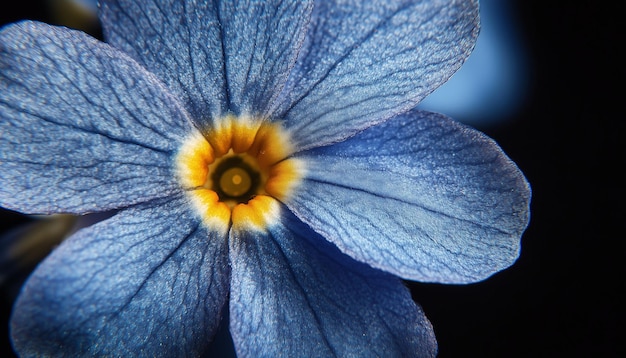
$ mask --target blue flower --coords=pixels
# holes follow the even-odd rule
[[[104,0],[99,9],[107,45],[77,31],[29,21],[6,26],[0,33],[0,205],[29,214],[71,213],[78,214],[116,210],[115,216],[75,233],[42,262],[24,286],[14,309],[11,328],[14,346],[23,356],[200,356],[206,351],[227,308],[236,352],[241,356],[434,356],[437,349],[431,325],[401,280],[469,284],[510,266],[518,257],[520,237],[528,222],[530,191],[524,176],[491,139],[444,116],[413,109],[419,101],[448,79],[469,55],[478,33],[478,1],[282,1]]]

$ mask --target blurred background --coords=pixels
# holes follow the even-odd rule
[[[441,357],[626,357],[625,311],[626,213],[624,209],[626,176],[623,172],[626,165],[624,111],[617,107],[623,103],[624,59],[620,53],[625,40],[622,16],[626,13],[624,3],[609,5],[595,1],[577,1],[564,5],[536,0],[482,0],[482,30],[476,49],[463,68],[446,84],[420,105],[424,109],[445,113],[486,133],[496,140],[527,176],[533,190],[531,223],[522,240],[522,254],[515,265],[483,282],[470,285],[442,285],[408,282],[415,301],[422,305],[436,332]],[[0,231],[5,237],[0,244],[0,356],[12,357],[8,335],[8,323],[12,302],[30,268],[12,272],[15,265],[5,266],[11,233],[27,224],[46,225],[51,230],[62,232],[75,224],[72,218],[60,218],[53,223],[4,210],[0,214]],[[27,18],[81,29],[101,39],[93,2],[76,0],[23,0],[19,2],[3,2],[0,6],[0,25]],[[46,254],[45,250],[32,253],[34,261]]]

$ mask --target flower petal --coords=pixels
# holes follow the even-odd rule
[[[297,216],[353,258],[407,279],[448,283],[463,283],[477,281],[511,265],[519,255],[520,237],[529,221],[530,189],[522,173],[491,139],[476,131],[443,116],[426,112],[414,111],[367,130],[344,142],[302,153],[301,159],[307,162],[307,173],[299,189],[287,204]]]
[[[275,112],[276,117],[285,119],[287,127],[293,131],[293,138],[299,148],[305,149],[343,140],[359,131],[412,108],[427,95],[448,79],[461,65],[473,48],[478,32],[478,1],[446,1],[434,0],[412,1],[317,1],[308,35],[292,74],[284,91],[282,100]]]
[[[230,307],[231,330],[238,357],[291,357],[302,356],[371,357],[376,356],[429,357],[436,356],[436,343],[432,328],[420,307],[413,302],[408,291],[399,279],[347,257],[284,209],[281,222],[269,228],[268,232],[231,232],[230,251],[232,274]]]
[[[304,37],[312,6],[309,1],[194,1],[153,0],[143,1],[117,0],[104,0],[101,7],[101,17],[107,41],[128,53],[160,77],[186,104],[187,108],[199,124],[208,124],[211,119],[223,116],[230,110],[237,114],[263,114],[282,88]]]
[[[108,210],[172,194],[179,190],[171,164],[172,157],[183,137],[193,127],[184,110],[171,96],[157,79],[124,54],[80,32],[33,22],[24,22],[5,27],[0,34],[0,204],[12,209],[30,213],[72,212],[77,213]]]
[[[110,219],[82,230],[59,246],[36,270],[27,282],[16,304],[11,323],[14,346],[22,356],[137,356],[198,356],[205,350],[217,328],[228,293],[228,271],[226,234],[207,231],[197,218],[185,208],[189,205],[185,200],[179,198],[153,206],[144,205],[123,211]]]

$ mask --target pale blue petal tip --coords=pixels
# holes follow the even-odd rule
[[[345,3],[319,2],[313,14],[308,38],[276,109],[275,116],[285,120],[285,124],[292,133],[295,144],[300,150],[340,141],[366,128],[412,108],[427,95],[447,80],[462,64],[473,48],[478,31],[478,5],[474,0],[455,3],[402,1],[381,3],[373,2],[350,1]]]
[[[413,111],[369,129],[341,143],[301,153],[299,157],[309,164],[301,188],[287,205],[303,220],[346,253],[358,260],[407,279],[430,282],[463,283],[479,281],[511,265],[519,256],[520,238],[528,223],[529,217],[530,188],[522,173],[494,142],[482,134],[441,115],[419,111]]]

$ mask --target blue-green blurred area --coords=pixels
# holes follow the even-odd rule
[[[100,27],[97,17],[97,4],[95,0],[25,0],[17,2],[4,1],[0,6],[0,24],[4,24],[26,19],[41,21],[51,24],[66,26],[84,31],[96,37],[101,38]]]
[[[420,303],[435,328],[441,357],[626,357],[625,337],[626,243],[624,239],[626,215],[624,208],[626,180],[623,170],[626,160],[623,102],[624,59],[620,52],[624,39],[623,23],[624,5],[620,2],[609,3],[588,0],[564,3],[535,0],[482,0],[482,30],[475,50],[463,68],[447,83],[421,104],[422,108],[443,113],[480,129],[496,140],[527,176],[533,190],[531,223],[523,238],[521,257],[515,265],[485,281],[471,285],[443,285],[407,283],[416,302]],[[94,14],[93,1],[82,7],[70,0],[24,0],[17,2],[0,2],[0,24],[27,18],[81,29],[100,39],[102,35]],[[8,335],[8,321],[17,283],[29,273],[27,269],[11,275],[14,284],[0,287],[0,357],[11,357]],[[0,233],[9,233],[40,220],[9,211],[0,211]],[[4,258],[7,252],[7,246],[0,246]],[[41,241],[42,250],[53,248]]]
[[[427,110],[446,114],[459,121],[478,127],[484,128],[510,120],[516,116],[528,99],[529,81],[532,72],[525,43],[520,28],[520,20],[513,2],[499,0],[481,0],[481,30],[474,51],[458,72],[446,83],[421,102],[420,107]]]

